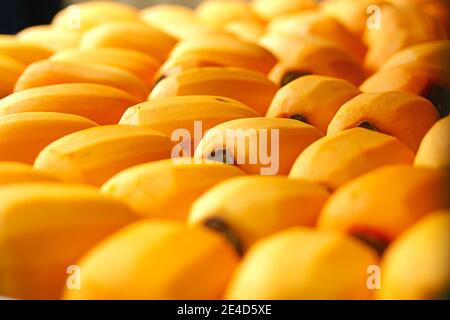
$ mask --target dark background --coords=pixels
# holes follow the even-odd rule
[[[4,0],[0,0],[0,34],[14,34],[29,26],[44,24],[49,24],[56,13],[61,9],[67,5],[84,1],[85,0]],[[119,0],[122,2],[141,8],[159,3],[179,3],[193,7],[201,1],[199,0]]]
[[[59,11],[62,6],[62,1],[54,0],[0,0],[0,34],[14,34],[28,26],[42,24],[48,24],[57,11]]]

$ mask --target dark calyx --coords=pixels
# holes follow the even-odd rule
[[[359,240],[372,248],[381,256],[382,256],[389,244],[389,242],[383,237],[374,233],[366,232],[352,232],[351,235],[355,238]]]
[[[280,85],[283,86],[284,86],[293,81],[301,77],[306,76],[311,74],[309,72],[299,71],[291,71],[289,72],[288,72],[282,77]]]
[[[166,78],[168,77],[166,75],[162,75],[154,82],[153,87],[154,89],[159,83],[160,82],[162,81]]]
[[[219,97],[218,97],[214,99],[216,100],[216,101],[225,103],[229,103],[231,101],[225,98]]]
[[[235,164],[234,159],[230,152],[226,149],[216,149],[218,150],[214,150],[206,157],[210,160],[221,162],[227,164]]]
[[[212,217],[214,218],[210,218],[204,222],[205,226],[224,235],[226,238],[231,244],[239,255],[242,256],[243,254],[243,248],[240,240],[223,219],[216,217]]]
[[[379,131],[375,126],[368,121],[364,121],[360,123],[356,126],[362,128],[363,128],[377,132]]]
[[[295,114],[289,117],[289,119],[291,119],[303,122],[304,123],[308,124],[308,122],[306,118],[303,114]]]

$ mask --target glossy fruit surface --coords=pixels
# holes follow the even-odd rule
[[[214,185],[224,180],[244,174],[237,167],[209,161],[205,163],[196,163],[191,159],[185,159],[186,163],[178,163],[174,160],[169,159],[135,166],[121,172],[112,178],[103,185],[102,191],[126,202],[143,216],[147,218],[186,221],[190,207],[195,200]]]
[[[448,197],[450,177],[448,172],[441,170],[419,168],[403,165],[387,166],[368,173],[348,183],[334,193],[324,207],[319,220],[319,227],[328,230],[343,231],[364,239],[374,238],[389,243],[418,220],[433,211],[449,207],[450,203]]]
[[[324,137],[313,143],[300,154],[293,166],[290,173],[290,178],[302,179],[323,184],[332,190],[336,190],[341,186],[359,176],[383,166],[397,164],[411,164],[414,159],[414,153],[396,138],[387,135],[361,128],[355,128],[343,131],[335,135]]]
[[[293,180],[286,177],[271,177],[247,176],[229,179],[213,187],[203,195],[193,204],[189,218],[190,224],[202,224],[216,229],[226,234],[230,232],[235,236],[242,250],[246,250],[257,241],[282,230],[295,226],[314,226],[319,213],[329,194],[327,190],[319,185],[298,180]],[[221,224],[225,230],[220,230]]]
[[[90,120],[80,116],[60,113],[44,112],[29,112],[25,113],[18,113],[0,116],[0,161],[15,161],[32,164],[42,149],[51,143],[69,134],[79,131],[97,126],[97,124]]]
[[[397,91],[388,91],[390,92],[364,93],[357,96],[346,103],[340,108],[330,123],[328,129],[327,134],[332,135],[346,129],[357,127],[363,127],[391,135],[396,137],[414,151],[416,152],[422,139],[435,122],[439,120],[439,114],[437,110],[430,101],[414,94]]]
[[[382,282],[382,288],[377,293],[377,298],[394,300],[405,299],[409,300],[444,299],[448,299],[448,294],[450,277],[448,271],[450,267],[450,210],[443,210],[430,214],[419,221],[398,238],[387,251],[385,256],[382,261],[382,271],[384,275]]]
[[[414,164],[420,167],[426,167],[446,169],[450,168],[450,128],[450,117],[448,116],[435,123],[435,124],[424,137],[417,153]]]
[[[227,289],[226,298],[234,300],[249,299],[272,299],[276,300],[315,299],[370,299],[371,293],[366,284],[368,266],[377,264],[377,257],[371,249],[355,240],[338,233],[331,233],[296,227],[274,235],[263,240],[253,246],[237,269]]]
[[[92,120],[101,125],[117,123],[128,107],[138,103],[138,99],[119,89],[104,85],[84,83],[66,83],[33,88],[16,92],[0,100],[0,115],[28,112],[54,112],[78,115]]]
[[[77,63],[79,62],[67,62],[47,60],[43,60],[32,64],[28,66],[17,81],[15,87],[16,92],[28,89],[56,84],[77,83],[89,83],[105,85],[117,88],[128,93],[137,99],[144,100],[148,94],[148,89],[145,82],[130,72],[115,67],[100,65]]]
[[[35,168],[53,173],[65,182],[84,183],[100,186],[115,174],[132,166],[147,162],[170,158],[172,148],[172,144],[169,137],[148,128],[122,125],[111,125],[98,127],[80,131],[75,134],[68,135],[52,143],[42,150],[35,162]]]
[[[178,74],[174,74],[160,81],[153,89],[150,95],[149,99],[178,96],[197,95],[211,95],[227,97],[237,100],[252,108],[257,112],[261,114],[265,114],[278,87],[262,74],[254,71],[238,68],[229,68],[209,67],[207,68],[200,68],[184,71]]]
[[[2,200],[0,206],[0,294],[21,299],[59,299],[69,282],[66,282],[70,275],[71,266],[76,266],[77,260],[99,241],[138,218],[131,209],[117,200],[101,194],[96,189],[79,185],[43,183],[23,183],[21,184],[10,184],[0,188],[0,196]]]
[[[287,175],[297,156],[309,145],[323,136],[315,127],[291,119],[247,118],[229,121],[212,128],[201,141],[195,152],[195,159],[212,159],[236,165],[248,174],[277,175]]]
[[[152,300],[169,299],[175,300],[184,299],[221,299],[226,285],[238,261],[238,256],[223,237],[202,227],[189,228],[179,223],[144,221],[130,226],[122,230],[95,248],[79,262],[84,275],[84,286],[79,290],[67,290],[64,298],[77,300],[94,299],[148,299]]]
[[[344,80],[330,77],[314,75],[308,75],[299,78],[289,83],[280,89],[275,96],[266,114],[266,117],[273,118],[287,118],[298,119],[306,123],[313,125],[325,134],[329,124],[332,119],[338,110],[344,103],[361,93],[356,87]]]
[[[17,183],[28,182],[56,182],[59,180],[50,174],[49,174],[36,170],[30,165],[18,162],[6,162],[2,161],[0,164],[0,186]]]

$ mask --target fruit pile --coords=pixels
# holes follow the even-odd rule
[[[116,2],[89,1],[60,11],[50,25],[29,27],[14,36],[0,35],[0,296],[27,299],[449,299],[450,267],[450,77],[449,6],[447,0],[330,0],[317,3],[312,0],[211,0],[202,2],[195,10],[177,5],[157,5],[141,10]]]

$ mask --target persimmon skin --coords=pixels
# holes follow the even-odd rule
[[[309,75],[297,79],[291,82],[280,89],[275,96],[265,117],[274,118],[293,118],[297,115],[303,116],[306,122],[314,126],[325,133],[330,122],[337,111],[344,103],[361,93],[359,89],[350,83],[344,80],[336,78],[316,75]]]
[[[450,252],[450,209],[445,209],[431,213],[407,230],[390,246],[381,262],[381,270],[383,275],[381,289],[376,292],[376,299],[405,300],[448,299],[449,284]]]
[[[395,91],[388,92],[366,93],[361,94],[344,104],[338,111],[328,127],[327,135],[333,135],[343,130],[359,126],[364,123],[367,123],[380,132],[388,134],[396,137],[404,143],[411,149],[416,152],[423,137],[435,122],[439,120],[439,113],[430,101],[417,95],[405,92]]]
[[[366,235],[375,237],[389,243],[395,239],[418,220],[430,213],[450,206],[450,200],[448,196],[450,179],[450,173],[444,170],[440,170],[424,168],[418,168],[408,165],[394,165],[377,169],[357,178],[343,186],[332,195],[324,206],[317,225],[322,229],[338,231],[356,235]]]
[[[302,152],[292,167],[290,174],[291,178],[301,179],[322,184],[334,191],[346,183],[368,172],[387,165],[400,164],[411,164],[414,159],[414,153],[400,141],[394,137],[361,128],[354,128],[340,132],[335,135],[324,137],[315,142]]]
[[[382,7],[382,20],[380,28],[376,28],[366,29],[364,36],[365,41],[368,46],[368,50],[364,62],[365,69],[369,72],[376,72],[390,56],[403,49],[416,44],[439,40],[446,39],[446,34],[442,26],[433,18],[427,15],[417,7],[411,6],[404,6],[386,5]]]
[[[450,116],[447,116],[436,123],[427,133],[422,141],[414,162],[415,166],[442,169],[450,169]]]

